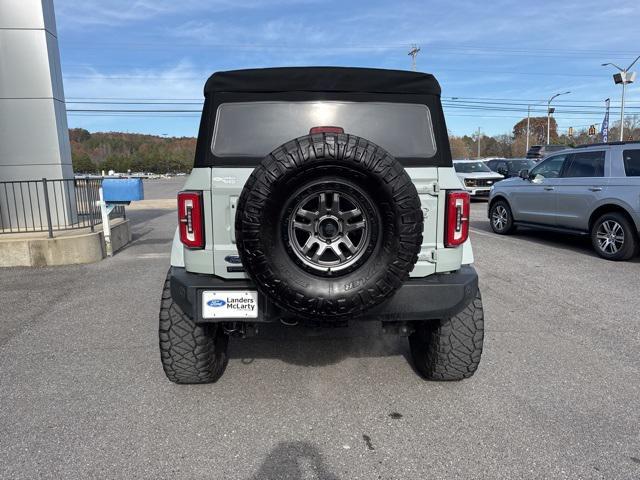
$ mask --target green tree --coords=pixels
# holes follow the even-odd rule
[[[95,173],[97,170],[96,166],[91,160],[88,154],[84,153],[80,154],[76,154],[72,153],[72,164],[74,172],[79,173]]]

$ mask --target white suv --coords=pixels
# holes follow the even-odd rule
[[[478,197],[488,197],[492,186],[504,178],[504,176],[491,170],[484,161],[478,160],[454,160],[453,164],[456,172],[462,183],[465,189],[471,196]]]
[[[379,321],[388,330],[408,336],[415,366],[426,379],[455,380],[472,376],[480,361],[483,339],[483,310],[468,232],[469,228],[469,196],[462,188],[453,168],[437,81],[430,74],[372,69],[308,67],[217,72],[208,80],[194,168],[178,198],[178,225],[160,311],[160,348],[163,367],[169,379],[178,383],[215,382],[226,368],[228,336],[255,334],[260,323],[279,321],[289,325],[307,321],[330,326],[352,321]]]

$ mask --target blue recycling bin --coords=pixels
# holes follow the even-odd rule
[[[143,200],[144,198],[143,183],[141,178],[105,178],[102,183],[103,193],[105,202],[114,203],[127,203],[133,201]]]

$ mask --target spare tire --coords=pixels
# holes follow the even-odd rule
[[[353,135],[324,133],[305,136],[286,143],[269,154],[254,171],[245,185],[238,202],[235,223],[238,250],[244,267],[261,292],[282,309],[296,316],[334,318],[356,315],[382,302],[396,291],[414,267],[422,242],[423,220],[420,201],[415,186],[401,164],[386,151],[373,143]]]

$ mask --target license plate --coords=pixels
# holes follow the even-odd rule
[[[258,295],[257,291],[203,291],[202,296],[202,317],[206,319],[213,318],[257,318],[258,314]]]

